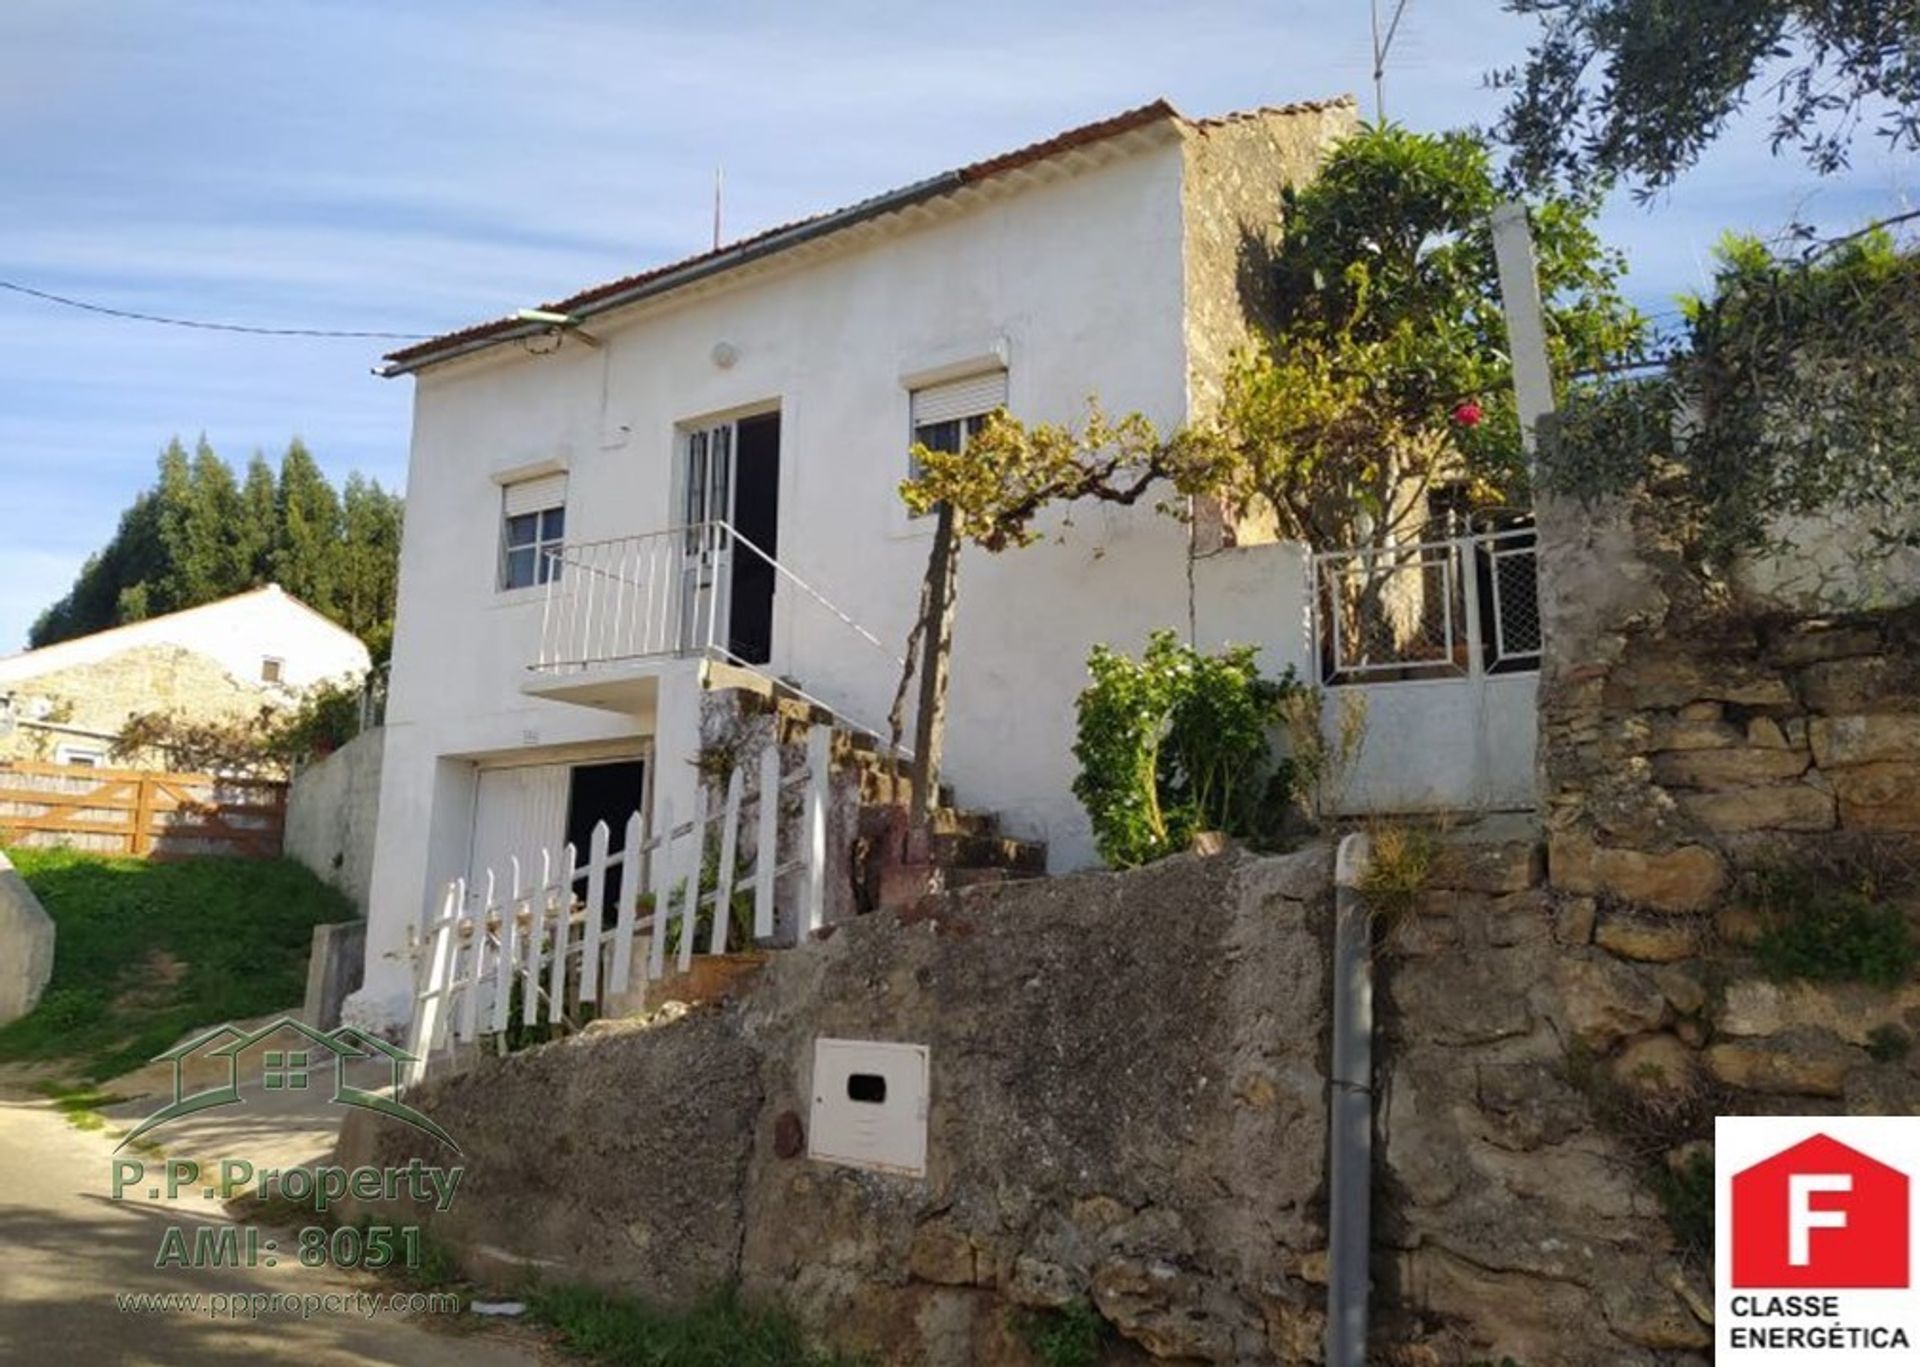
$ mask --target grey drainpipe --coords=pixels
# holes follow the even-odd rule
[[[1366,1359],[1369,1285],[1373,1006],[1370,916],[1359,887],[1371,860],[1368,836],[1355,832],[1342,838],[1336,855],[1332,1002],[1333,1028],[1329,1073],[1330,1177],[1330,1217],[1327,1298],[1326,1361],[1329,1367],[1363,1367]]]

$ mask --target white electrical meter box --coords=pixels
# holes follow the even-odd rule
[[[920,1178],[926,1172],[930,1054],[924,1045],[817,1038],[814,1046],[811,1116],[808,1128],[810,1159]]]

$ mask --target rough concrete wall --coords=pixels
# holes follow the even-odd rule
[[[351,898],[364,917],[369,903],[375,835],[377,826],[385,731],[378,727],[359,736],[334,753],[303,768],[289,785],[283,851]]]
[[[1282,190],[1311,180],[1329,147],[1358,127],[1357,107],[1350,98],[1318,106],[1254,111],[1191,125],[1185,128],[1182,194],[1189,416],[1210,415],[1219,404],[1230,359],[1260,323],[1272,321],[1273,300],[1268,265],[1282,235]],[[1258,518],[1242,519],[1247,525],[1230,529],[1214,507],[1201,520],[1202,550],[1275,540],[1272,529]]]
[[[0,1026],[28,1014],[37,1004],[52,973],[56,938],[55,923],[4,853],[0,851]]]
[[[156,645],[132,648],[100,661],[7,683],[16,715],[57,722],[97,736],[115,737],[133,713],[167,710],[198,719],[254,716],[265,703],[283,701],[285,695],[238,681],[214,659],[179,646]],[[0,758],[52,760],[60,734],[25,725],[0,738]],[[130,764],[159,759],[133,756]]]
[[[969,890],[925,903],[915,914],[862,916],[772,961],[745,1001],[652,1026],[627,1021],[429,1083],[417,1100],[462,1142],[469,1176],[440,1232],[462,1242],[477,1265],[505,1278],[521,1258],[553,1259],[546,1274],[676,1299],[736,1275],[753,1291],[781,1297],[821,1332],[903,1364],[1025,1363],[1006,1326],[1009,1305],[1054,1305],[1087,1295],[1127,1341],[1159,1356],[1239,1363],[1319,1361],[1320,1291],[1307,1278],[1323,1245],[1326,851],[1283,858],[1174,859],[1147,871]],[[918,1181],[814,1163],[794,1151],[809,1110],[812,1044],[817,1035],[927,1043],[933,1060],[928,1177]],[[355,1115],[341,1141],[347,1161],[400,1161],[431,1144],[403,1126]]]

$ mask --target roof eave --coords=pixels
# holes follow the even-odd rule
[[[575,319],[586,319],[674,290],[762,258],[945,194],[968,182],[961,172],[947,172],[721,251],[666,271],[569,310]],[[489,331],[416,354],[399,353],[377,372],[383,377],[394,378],[507,342],[543,335],[553,329],[549,323],[512,324],[504,319],[499,331]]]

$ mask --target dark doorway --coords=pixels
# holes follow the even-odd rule
[[[734,445],[735,467],[732,522],[739,535],[753,546],[736,546],[732,564],[732,581],[727,622],[729,651],[735,658],[747,664],[766,664],[772,656],[773,606],[776,582],[773,560],[778,554],[778,509],[780,416],[777,412],[738,420]]]
[[[617,851],[622,847],[629,819],[643,804],[645,764],[641,759],[571,766],[565,839],[575,847],[577,868],[587,866],[594,826],[604,820],[609,828],[609,849]],[[620,877],[608,877],[603,893],[602,911],[615,906],[620,886]],[[588,880],[583,873],[574,883],[576,895],[584,898]]]

